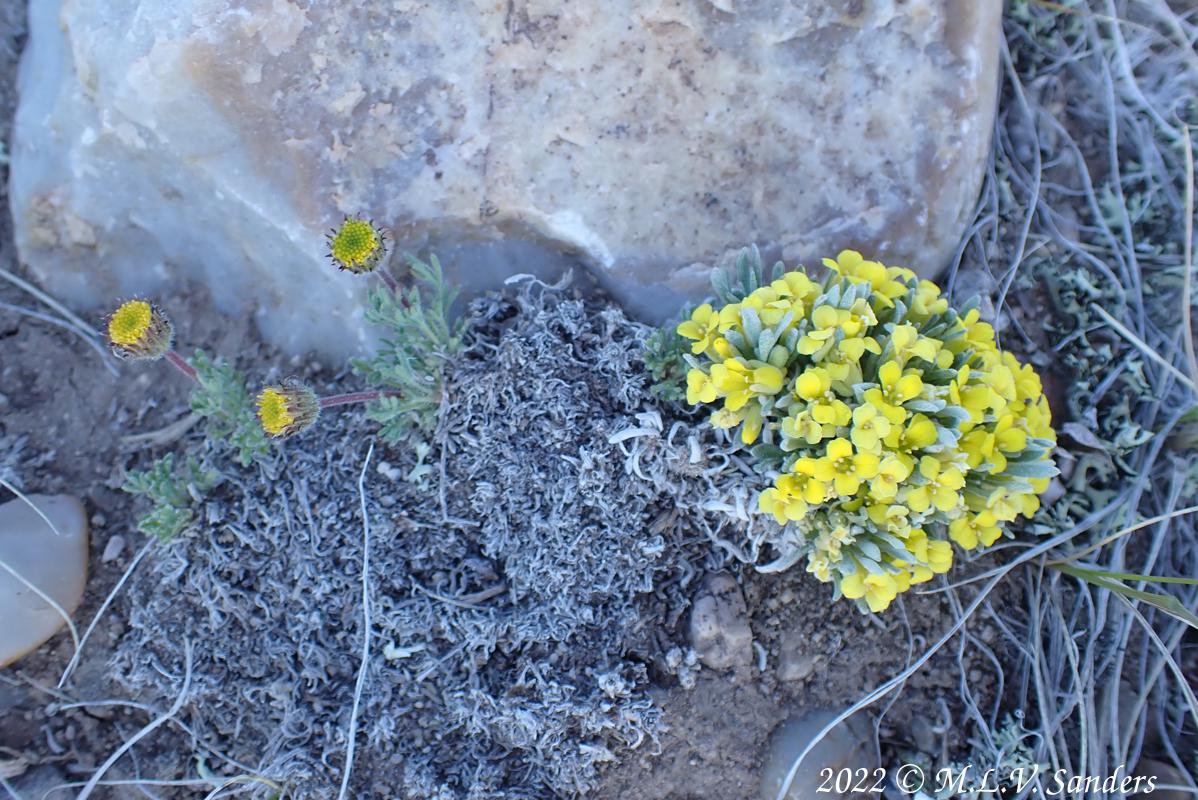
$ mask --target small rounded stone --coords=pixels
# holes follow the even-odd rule
[[[68,614],[72,614],[82,598],[87,575],[88,525],[84,509],[79,499],[64,495],[29,495],[28,499],[51,521],[57,534],[25,500],[16,499],[0,506],[0,618],[5,621],[0,627],[0,667],[6,666],[35,649],[52,636],[65,624],[62,616],[26,584],[32,584],[56,602]]]

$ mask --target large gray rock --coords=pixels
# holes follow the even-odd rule
[[[228,310],[253,309],[266,333],[290,349],[352,350],[359,346],[361,283],[324,263],[322,235],[343,213],[364,211],[392,230],[403,248],[435,245],[467,288],[483,288],[515,272],[551,272],[576,256],[637,313],[660,319],[707,290],[708,264],[751,240],[806,262],[851,246],[929,273],[949,259],[976,196],[995,106],[1000,0],[489,0],[453,3],[413,0],[314,3],[292,0],[60,0],[30,2],[30,44],[23,60],[13,149],[12,198],[20,254],[47,286],[78,304],[107,305],[113,295],[156,290],[172,280],[195,278]]]

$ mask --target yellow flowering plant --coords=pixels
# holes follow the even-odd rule
[[[204,457],[188,459],[182,469],[167,456],[145,470],[130,473],[125,490],[151,498],[155,508],[139,521],[139,528],[166,541],[181,533],[193,519],[189,501],[198,498],[220,478],[219,472],[210,468],[210,442],[221,442],[243,468],[268,455],[271,440],[286,439],[313,428],[324,409],[354,404],[369,404],[367,415],[379,423],[382,438],[393,445],[416,434],[431,434],[443,396],[443,369],[464,347],[464,321],[450,316],[457,293],[444,282],[441,266],[435,255],[426,262],[408,256],[407,267],[415,285],[401,287],[388,268],[387,237],[383,229],[361,216],[350,216],[328,234],[328,257],[341,270],[355,275],[376,275],[383,285],[371,292],[366,319],[388,331],[376,355],[352,362],[355,369],[381,388],[321,397],[299,378],[286,378],[250,394],[244,377],[223,359],[212,359],[199,349],[186,358],[174,349],[175,329],[163,309],[147,300],[135,297],[120,303],[104,321],[111,352],[123,359],[146,362],[165,360],[194,383],[190,409],[205,425]]]
[[[802,269],[786,272],[779,262],[767,282],[756,248],[743,251],[733,274],[717,270],[714,281],[720,307],[705,302],[676,328],[689,344],[686,401],[711,408],[711,425],[734,431],[772,483],[759,495],[758,508],[782,526],[772,542],[779,556],[762,570],[779,572],[806,558],[807,571],[868,611],[881,612],[902,592],[951,568],[954,544],[967,550],[990,545],[1003,535],[1006,524],[1034,512],[1056,469],[1050,457],[1056,442],[1049,408],[1037,372],[997,346],[993,327],[981,320],[974,301],[954,310],[934,283],[919,279],[911,270],[871,261],[850,249],[823,261],[827,274],[816,278]]]

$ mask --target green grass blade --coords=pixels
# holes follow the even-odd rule
[[[1056,569],[1127,598],[1147,603],[1198,630],[1198,615],[1183,605],[1176,597],[1155,592],[1134,589],[1120,582],[1120,579],[1157,581],[1163,583],[1179,583],[1194,584],[1198,582],[1193,579],[1182,578],[1168,579],[1122,573],[1110,573],[1100,570],[1093,570],[1070,565],[1054,565]]]

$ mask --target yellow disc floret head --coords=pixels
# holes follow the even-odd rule
[[[289,378],[278,384],[265,387],[257,396],[258,417],[264,431],[273,438],[286,438],[297,434],[311,427],[317,420],[320,410],[320,403],[314,391],[306,383],[294,378]]]
[[[107,317],[106,330],[112,352],[119,357],[136,360],[154,360],[162,357],[172,348],[173,328],[161,310],[146,300],[133,299],[124,302]]]
[[[358,274],[368,273],[374,270],[381,262],[386,250],[384,232],[371,221],[357,216],[346,217],[339,227],[331,231],[328,236],[329,256],[339,269]]]

